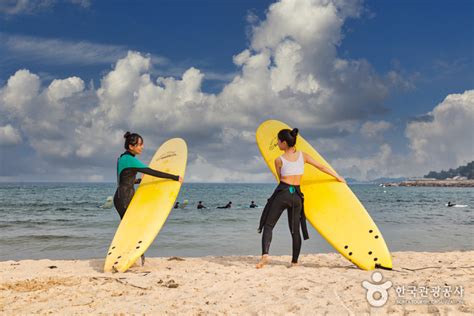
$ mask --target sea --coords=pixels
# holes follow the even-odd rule
[[[0,261],[27,259],[77,259],[104,258],[120,221],[118,214],[107,199],[114,195],[116,183],[0,183]],[[176,256],[187,257],[249,255],[259,255],[261,251],[261,235],[257,233],[260,215],[267,200],[275,188],[275,184],[188,183],[182,186],[177,201],[186,206],[173,209],[160,233],[147,251],[147,256],[158,257]],[[363,184],[350,184],[351,188],[366,208],[382,233],[390,251],[432,251],[439,252],[474,249],[474,188],[410,187],[385,187]],[[291,255],[291,239],[286,215],[282,215],[274,231],[270,255]],[[308,224],[310,239],[303,242],[302,254],[337,252]],[[202,201],[207,209],[196,210],[197,201]],[[232,209],[216,209],[231,201]],[[466,207],[446,207],[448,201]],[[259,208],[248,208],[252,199]]]

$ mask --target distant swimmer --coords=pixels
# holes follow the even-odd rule
[[[449,200],[448,204],[446,204],[447,207],[451,207],[462,208],[468,207],[468,205],[464,205],[452,203]]]
[[[174,210],[175,209],[179,208],[179,202],[176,202],[174,206]]]
[[[253,200],[252,202],[251,200],[251,203],[249,207],[251,208],[255,208],[258,207]]]
[[[224,209],[231,208],[232,204],[232,203],[230,200],[227,205],[223,206],[216,207],[219,209]]]
[[[202,203],[202,201],[199,201],[197,207],[197,209],[205,209],[208,207],[205,207]]]

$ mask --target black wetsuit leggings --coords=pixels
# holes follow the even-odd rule
[[[288,190],[282,190],[274,199],[267,217],[263,228],[262,245],[262,254],[268,254],[272,238],[272,231],[278,220],[285,209],[288,209],[288,218],[289,226],[292,237],[292,263],[297,263],[301,248],[302,241],[300,231],[300,220],[292,221],[295,218],[299,219],[302,208],[302,201],[300,197],[296,192],[292,193]],[[292,223],[294,227],[291,227]]]
[[[122,186],[118,187],[115,193],[113,201],[114,201],[114,205],[121,219],[123,218],[128,207],[135,192],[134,188],[132,185],[131,187],[125,186]]]

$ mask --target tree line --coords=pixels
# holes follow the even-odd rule
[[[474,161],[470,161],[467,165],[458,167],[457,169],[452,169],[452,168],[446,171],[443,170],[439,172],[431,171],[426,175],[425,174],[424,178],[434,178],[438,180],[443,180],[449,178],[455,177],[456,176],[460,176],[467,177],[467,179],[474,179]]]

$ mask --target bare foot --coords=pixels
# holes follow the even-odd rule
[[[263,268],[267,263],[268,265],[269,260],[269,256],[267,255],[262,255],[261,259],[260,260],[258,264],[257,262],[256,268],[259,269]]]
[[[299,263],[297,263],[291,262],[291,263],[289,268],[296,267],[300,266]]]

